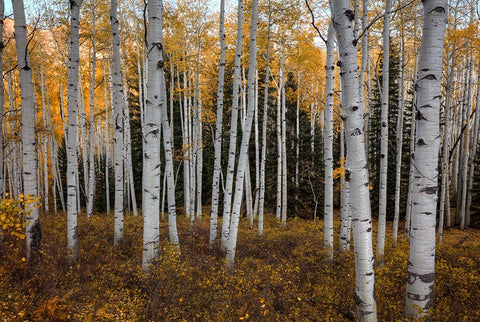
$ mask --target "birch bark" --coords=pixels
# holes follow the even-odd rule
[[[410,253],[407,271],[406,296],[406,315],[408,319],[419,319],[427,316],[427,310],[433,306],[434,268],[435,260],[435,222],[437,202],[438,156],[440,139],[439,130],[439,115],[441,95],[442,61],[444,40],[447,18],[447,2],[443,0],[427,0],[423,2],[424,8],[424,23],[416,88],[417,96],[416,105],[417,109],[416,120],[415,152],[412,197],[411,226],[410,235]]]
[[[217,104],[216,127],[214,142],[214,154],[215,152],[214,168],[212,186],[212,199],[210,223],[210,231],[209,248],[212,248],[216,240],[217,236],[219,192],[220,188],[221,157],[222,135],[223,113],[223,97],[226,54],[225,37],[225,28],[224,24],[225,16],[225,0],[221,0],[220,5],[220,25],[219,29],[220,47],[220,55],[217,90]]]
[[[24,6],[23,0],[12,1],[15,21],[15,36],[16,42],[17,60],[20,78],[21,102],[21,107],[22,113],[21,117],[22,149],[22,159],[23,191],[24,196],[38,197],[37,176],[37,163],[35,147],[35,111],[32,80],[32,73],[29,60],[27,34]],[[25,209],[27,213],[26,222],[26,234],[27,260],[30,260],[40,252],[40,240],[41,236],[40,223],[38,213],[38,209],[35,202],[27,205]]]
[[[242,139],[235,185],[235,193],[230,226],[230,231],[227,250],[226,261],[227,269],[231,272],[233,272],[236,248],[236,244],[240,214],[242,197],[243,197],[243,186],[248,156],[248,150],[252,124],[254,111],[255,79],[257,44],[257,32],[258,10],[258,0],[252,0],[249,53],[248,86],[248,99],[247,116],[245,122],[245,126],[243,129]]]
[[[267,135],[268,107],[268,103],[269,75],[270,70],[269,66],[270,60],[270,43],[271,21],[272,12],[271,7],[271,1],[269,0],[268,3],[268,14],[267,37],[266,60],[266,64],[264,96],[264,103],[262,127],[262,145],[260,167],[260,184],[259,197],[258,220],[258,235],[261,236],[263,235],[264,208],[265,198],[265,169],[266,157],[267,149],[266,151]]]
[[[238,0],[237,25],[237,32],[236,47],[234,65],[233,91],[232,98],[231,122],[227,173],[225,184],[224,205],[222,223],[222,229],[221,248],[223,251],[227,251],[227,242],[229,238],[231,210],[232,197],[233,181],[235,163],[237,139],[238,107],[239,95],[240,76],[241,68],[240,70],[243,34],[243,0]]]
[[[78,244],[77,213],[78,213],[77,196],[78,185],[77,176],[77,165],[78,161],[77,156],[77,120],[78,98],[79,51],[79,30],[80,8],[83,0],[70,0],[71,20],[70,49],[68,69],[67,73],[68,89],[68,129],[66,141],[67,157],[67,246],[70,258],[75,263],[77,254]]]
[[[324,115],[324,169],[325,173],[324,216],[324,246],[327,251],[327,260],[332,261],[333,259],[333,174],[333,115],[334,93],[334,74],[335,68],[334,64],[335,30],[332,22],[329,23],[327,34],[326,51],[326,63],[325,67],[326,73],[326,95]]]
[[[376,321],[376,307],[373,264],[374,260],[372,246],[372,226],[369,199],[368,175],[363,130],[363,108],[359,107],[358,74],[357,53],[354,43],[354,38],[352,27],[353,13],[349,1],[345,0],[330,1],[332,16],[337,35],[339,52],[339,60],[342,89],[344,90],[342,102],[344,103],[342,110],[345,121],[345,130],[347,150],[347,155],[345,169],[345,179],[350,185],[350,210],[352,215],[355,255],[356,288],[355,297],[357,305],[358,317],[359,321]]]
[[[124,211],[124,155],[123,151],[124,141],[124,120],[122,99],[123,97],[123,92],[121,78],[121,70],[119,28],[119,24],[117,10],[117,0],[111,0],[111,13],[110,17],[112,32],[112,49],[113,53],[112,58],[113,63],[112,86],[113,95],[112,102],[113,100],[114,152],[115,182],[114,222],[114,245],[121,245],[123,241]]]
[[[383,68],[381,99],[381,125],[380,170],[379,197],[378,231],[377,236],[377,262],[381,264],[383,263],[385,241],[386,219],[387,193],[388,142],[388,125],[389,103],[389,77],[390,29],[390,20],[392,4],[392,0],[387,0],[384,18],[383,33],[383,56],[382,60]]]
[[[143,249],[142,266],[145,271],[158,259],[159,231],[159,210],[160,188],[160,174],[161,170],[160,155],[160,130],[161,124],[160,120],[161,106],[161,72],[159,68],[163,68],[164,64],[161,56],[163,45],[161,41],[162,23],[162,13],[163,9],[162,0],[150,0],[148,7],[148,20],[149,22],[147,51],[148,73],[146,85],[145,126],[143,136],[144,147],[143,164],[143,180],[144,184],[142,196],[142,207],[144,219],[143,238]]]

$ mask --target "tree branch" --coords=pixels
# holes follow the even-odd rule
[[[305,0],[306,5],[310,13],[312,18],[312,22],[311,23],[312,25],[316,30],[319,36],[323,41],[326,45],[327,44],[327,40],[323,37],[320,31],[316,25],[315,24],[315,19],[314,14],[308,2],[308,0]]]

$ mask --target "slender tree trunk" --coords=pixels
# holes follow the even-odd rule
[[[281,144],[282,148],[281,160],[282,158],[282,199],[281,216],[282,226],[285,227],[287,222],[287,165],[286,142],[286,105],[285,82],[285,55],[282,49],[281,56],[281,85],[281,108],[282,130],[281,134],[282,138]],[[283,44],[282,47],[283,50]]]
[[[415,90],[413,94],[412,115],[412,120],[410,136],[410,158],[409,173],[408,190],[406,210],[406,214],[404,230],[404,237],[409,238],[410,234],[411,218],[412,202],[412,198],[413,194],[412,191],[413,187],[414,165],[415,136],[416,132],[416,123],[415,119],[416,111],[416,99],[417,93]],[[414,71],[415,83],[418,78],[417,74],[418,66],[418,58],[416,58]],[[415,49],[416,57],[418,57],[416,47]]]
[[[12,2],[14,11],[15,25],[15,36],[16,42],[17,60],[20,78],[21,102],[22,115],[21,120],[22,126],[21,130],[22,136],[22,158],[23,192],[24,196],[38,197],[37,176],[37,162],[35,150],[35,110],[33,93],[32,76],[28,52],[27,32],[23,0],[18,0]],[[27,260],[30,260],[40,252],[40,240],[41,236],[40,225],[37,202],[27,204],[25,211],[27,212],[26,221],[26,234]]]
[[[169,239],[172,245],[178,249],[179,249],[179,243],[176,220],[175,186],[175,178],[173,166],[173,156],[172,139],[170,125],[167,113],[167,102],[166,87],[164,69],[160,68],[161,102],[160,101],[162,126],[163,132],[163,138],[166,168],[167,194],[168,209]],[[159,35],[157,35],[159,43],[163,44],[162,21],[160,21]],[[162,67],[163,67],[163,51],[160,47],[159,62],[162,62]]]
[[[267,132],[268,110],[268,103],[269,95],[268,97],[269,83],[269,74],[270,70],[269,66],[270,58],[270,43],[271,21],[271,17],[272,13],[270,0],[268,2],[268,14],[267,37],[266,60],[266,65],[264,95],[264,107],[263,111],[262,132],[262,146],[260,166],[259,210],[258,213],[258,235],[263,236],[264,205],[265,201],[265,170],[267,147]]]
[[[443,234],[444,221],[449,225],[450,210],[448,206],[448,209],[446,200],[449,196],[450,190],[449,182],[448,178],[450,170],[449,154],[450,150],[451,131],[450,127],[451,123],[450,116],[450,111],[451,99],[453,91],[453,71],[454,67],[453,64],[455,53],[455,45],[448,59],[447,67],[448,66],[446,86],[446,92],[444,112],[445,121],[443,139],[442,164],[442,169],[441,190],[439,206],[439,221],[437,239],[439,244],[442,242]]]
[[[221,0],[220,5],[220,25],[219,29],[220,47],[220,55],[218,79],[217,92],[217,104],[216,127],[214,142],[214,154],[215,152],[214,168],[212,186],[212,203],[211,207],[210,230],[209,248],[212,249],[216,240],[217,236],[219,193],[220,189],[221,158],[223,115],[224,80],[226,56],[225,35],[225,28],[224,24],[225,16],[225,0]]]
[[[399,102],[398,100],[399,107],[397,123],[396,130],[396,155],[395,188],[394,222],[393,223],[393,247],[397,247],[397,243],[398,229],[400,213],[400,200],[401,178],[402,147],[403,143],[403,129],[404,107],[404,86],[405,78],[404,73],[405,69],[404,62],[404,36],[403,27],[401,27],[400,60],[400,68],[399,91]],[[401,18],[403,22],[403,13],[401,11]]]
[[[112,78],[113,102],[114,150],[115,180],[115,194],[114,217],[114,245],[120,246],[123,241],[124,211],[124,156],[123,152],[124,140],[124,120],[122,100],[123,95],[123,91],[121,79],[120,55],[119,24],[117,12],[117,0],[111,0],[111,13],[110,17],[112,30],[113,71]]]
[[[90,218],[93,212],[94,197],[95,189],[95,164],[94,160],[95,146],[95,136],[94,131],[95,123],[94,113],[95,101],[95,97],[94,93],[95,89],[96,61],[96,50],[95,31],[96,21],[95,6],[92,10],[92,34],[91,38],[92,44],[91,81],[89,98],[90,104],[90,108],[89,145],[89,162],[88,187],[87,210],[87,217]]]
[[[334,76],[335,68],[334,64],[335,30],[332,22],[329,23],[328,29],[326,47],[327,45],[326,62],[325,68],[326,70],[326,95],[324,115],[324,170],[325,174],[324,215],[324,246],[327,251],[327,261],[333,261],[333,242],[334,238],[333,229],[333,115],[334,93]],[[341,249],[345,250],[342,243]],[[345,223],[342,219],[342,225]],[[341,239],[346,236],[340,236]]]
[[[222,230],[221,247],[222,251],[226,251],[230,233],[230,221],[232,198],[233,180],[235,163],[237,139],[238,108],[240,77],[240,70],[242,46],[243,34],[243,0],[238,0],[237,27],[237,33],[236,48],[234,64],[234,73],[233,84],[232,105],[230,135],[227,174],[225,185],[224,202],[222,224]]]
[[[358,72],[357,56],[352,29],[352,24],[349,17],[353,15],[349,2],[345,0],[336,0],[334,6],[331,0],[330,5],[338,40],[340,73],[342,85],[344,91],[342,100],[343,104],[343,114],[345,121],[345,128],[347,151],[345,170],[345,180],[350,184],[350,210],[352,214],[355,255],[356,289],[355,296],[359,321],[376,321],[376,306],[374,282],[372,239],[372,226],[369,201],[368,175],[363,130],[363,108],[359,108]]]
[[[44,134],[42,140],[43,158],[44,192],[43,197],[44,209],[48,214],[49,208],[49,187],[48,164],[48,148],[49,140],[48,135],[46,118],[47,108],[46,104],[44,76],[43,67],[42,47],[40,45],[39,49],[40,57],[40,83],[42,106],[42,118],[44,130]]]
[[[435,260],[435,223],[437,200],[438,155],[440,142],[439,127],[439,116],[441,92],[442,64],[443,48],[447,17],[447,4],[445,0],[429,0],[423,2],[424,8],[424,23],[420,56],[418,81],[415,87],[417,92],[416,106],[417,110],[416,119],[415,154],[412,199],[412,206],[410,240],[410,253],[407,270],[406,301],[406,316],[410,319],[416,319],[428,316],[427,312],[433,305],[434,268]]]
[[[235,187],[235,193],[232,213],[230,227],[230,231],[227,250],[226,261],[227,269],[231,272],[233,272],[239,221],[240,217],[241,204],[243,192],[243,187],[245,172],[247,165],[249,143],[254,112],[255,80],[257,45],[257,31],[258,9],[258,0],[252,0],[251,9],[251,16],[250,39],[249,54],[248,89],[248,100],[247,115],[243,131]]]
[[[479,137],[480,117],[480,64],[479,69],[478,75],[477,86],[475,118],[473,131],[472,144],[472,151],[470,155],[470,160],[469,177],[467,193],[466,209],[465,220],[465,224],[468,228],[470,226],[471,216],[471,212],[470,212],[472,201],[472,192],[475,170],[475,156],[476,156]]]
[[[392,4],[392,0],[387,0],[386,3],[385,15],[383,29],[383,57],[382,61],[383,67],[383,72],[381,98],[381,131],[380,164],[379,204],[378,226],[377,241],[377,262],[382,265],[383,261],[385,241],[386,219],[387,191],[387,178],[388,156],[388,125],[389,103],[389,77],[390,31],[390,20]]]
[[[147,52],[148,70],[145,113],[144,144],[143,169],[143,180],[144,184],[142,198],[142,207],[144,219],[143,240],[143,249],[142,266],[145,271],[158,259],[159,231],[159,215],[160,181],[161,164],[160,161],[160,134],[161,124],[160,115],[162,106],[161,97],[161,73],[164,65],[162,57],[162,51],[163,45],[161,41],[162,25],[162,0],[150,0],[148,7],[148,19],[149,23]]]
[[[464,153],[462,153],[463,160],[462,169],[462,181],[461,197],[460,220],[460,229],[465,229],[466,215],[467,194],[468,182],[467,178],[468,168],[468,162],[470,158],[470,125],[472,106],[472,97],[473,77],[474,69],[473,58],[473,54],[469,60],[469,73],[467,93],[466,111],[466,121],[464,135],[465,144],[464,149]]]
[[[278,77],[277,92],[277,115],[276,122],[277,144],[277,183],[276,206],[276,218],[279,222],[281,220],[282,198],[282,145],[281,122],[281,95],[282,81],[282,77],[280,76]]]

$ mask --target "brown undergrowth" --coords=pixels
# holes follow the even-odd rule
[[[235,274],[228,274],[224,269],[224,258],[218,250],[208,251],[208,218],[196,223],[194,231],[190,231],[188,220],[180,215],[178,219],[181,245],[181,254],[170,248],[166,239],[168,234],[166,222],[162,222],[162,234],[161,257],[156,268],[146,276],[140,269],[142,242],[142,217],[127,216],[125,220],[125,241],[121,249],[113,249],[113,218],[104,214],[95,215],[89,222],[84,215],[79,217],[79,250],[77,263],[71,266],[66,256],[66,217],[60,214],[42,216],[42,250],[40,256],[28,265],[20,260],[23,256],[23,241],[6,238],[0,245],[0,320],[15,321],[110,321],[117,320],[140,321],[236,321],[241,320],[266,321],[346,321],[355,319],[355,306],[353,296],[355,280],[353,251],[344,254],[336,253],[332,264],[324,261],[322,223],[295,219],[289,221],[285,230],[270,216],[266,219],[264,237],[258,238],[255,230],[241,225],[237,250]],[[445,233],[444,241],[437,249],[435,289],[435,308],[432,314],[435,321],[480,321],[480,232],[476,230],[450,230]],[[387,242],[384,266],[375,270],[379,321],[402,321],[404,307],[406,267],[408,255],[408,242],[402,239],[394,250]]]

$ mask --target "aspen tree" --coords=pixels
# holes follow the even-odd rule
[[[77,175],[78,171],[77,166],[77,120],[78,98],[79,53],[79,30],[80,8],[83,0],[70,0],[71,19],[70,48],[68,69],[67,73],[68,89],[68,121],[67,142],[66,146],[67,152],[67,242],[70,259],[74,262],[76,261],[78,241],[77,215],[79,206],[77,203],[78,179]]]
[[[393,247],[397,247],[398,228],[400,213],[400,200],[401,178],[402,147],[403,143],[403,129],[404,107],[404,83],[405,81],[404,48],[403,15],[401,11],[402,26],[400,26],[401,39],[400,44],[400,68],[399,91],[399,98],[398,102],[399,106],[398,116],[396,128],[396,159],[395,182],[395,200],[394,211],[393,234]]]
[[[148,6],[148,17],[149,25],[147,37],[147,66],[148,70],[146,94],[147,98],[145,108],[144,144],[143,161],[143,178],[142,209],[144,218],[143,239],[143,249],[142,266],[145,271],[158,259],[159,231],[159,210],[160,188],[160,173],[161,169],[160,158],[160,134],[161,124],[160,120],[161,106],[161,73],[160,69],[163,69],[164,63],[161,55],[163,47],[160,36],[162,29],[162,11],[163,9],[162,0],[150,0]]]
[[[37,163],[35,147],[35,110],[33,94],[32,75],[28,51],[27,30],[23,0],[12,1],[15,21],[15,32],[17,60],[20,77],[21,103],[22,117],[21,115],[22,153],[23,195],[37,197],[38,193],[37,180]],[[38,210],[36,203],[29,203],[25,209],[28,214],[26,218],[26,234],[27,260],[31,260],[40,250],[40,242],[41,234]]]
[[[386,5],[383,28],[383,56],[382,61],[383,71],[381,95],[381,125],[380,170],[379,197],[378,231],[377,236],[377,260],[379,264],[383,263],[385,240],[387,192],[387,177],[388,155],[388,124],[389,102],[389,76],[390,34],[390,20],[392,4],[392,0],[386,0]]]
[[[327,259],[332,262],[333,258],[333,174],[333,114],[334,92],[334,75],[335,69],[334,65],[335,31],[333,24],[333,22],[330,22],[328,28],[326,46],[326,63],[325,67],[326,73],[326,85],[325,87],[326,95],[324,115],[324,160],[325,164],[324,169],[325,174],[324,215],[324,246],[327,251]]]
[[[281,206],[281,218],[282,226],[285,227],[287,222],[287,165],[286,142],[287,141],[286,134],[286,105],[285,82],[285,55],[283,51],[283,47],[282,45],[281,58],[281,110],[281,119],[282,123],[281,132],[281,169],[282,167],[281,184],[282,191],[281,198],[282,199]]]
[[[232,202],[232,197],[233,181],[236,151],[237,139],[238,108],[240,77],[240,69],[242,48],[243,32],[243,0],[238,0],[237,23],[237,32],[236,47],[234,63],[234,72],[233,85],[232,104],[231,115],[230,136],[228,157],[227,174],[225,184],[224,202],[223,209],[222,228],[221,247],[222,251],[226,251],[230,232],[230,222]]]
[[[467,227],[470,225],[471,215],[472,193],[473,184],[475,171],[475,156],[476,156],[479,137],[480,119],[480,63],[479,65],[479,70],[477,74],[477,82],[476,105],[475,103],[476,109],[474,123],[473,131],[472,144],[472,151],[470,155],[470,159],[469,178],[468,185],[466,206],[465,223]]]
[[[95,146],[95,135],[94,131],[95,125],[94,109],[95,105],[95,86],[96,64],[96,39],[95,41],[96,33],[96,12],[95,14],[96,5],[94,4],[92,8],[92,33],[91,37],[92,49],[91,72],[91,79],[89,95],[90,120],[89,129],[89,149],[88,158],[89,162],[88,185],[88,190],[85,192],[88,193],[87,204],[87,217],[90,218],[93,212],[94,197],[95,189],[95,164],[94,160]]]
[[[363,107],[359,106],[357,54],[352,27],[353,13],[349,1],[344,0],[330,1],[332,17],[338,40],[340,75],[344,92],[342,98],[343,105],[342,110],[344,120],[347,150],[345,169],[345,180],[350,184],[350,210],[352,215],[355,256],[355,263],[356,285],[355,298],[357,305],[358,317],[359,321],[376,321],[376,305],[374,283],[374,273],[373,268],[374,260],[372,246],[372,226],[369,199],[368,175],[363,130]]]
[[[221,162],[222,131],[223,117],[223,98],[225,66],[226,55],[225,36],[225,28],[224,24],[225,16],[225,0],[221,0],[220,5],[220,25],[219,29],[220,47],[220,55],[217,90],[217,104],[216,127],[214,142],[214,154],[215,152],[214,168],[212,186],[212,197],[210,225],[210,231],[209,248],[212,248],[216,240],[217,236],[218,207],[220,184]]]
[[[248,102],[245,126],[243,129],[241,145],[235,184],[235,193],[231,218],[230,229],[226,258],[227,262],[227,269],[231,272],[233,272],[239,221],[240,217],[241,203],[243,196],[243,186],[248,157],[248,150],[254,111],[255,79],[257,43],[258,0],[252,0],[251,9],[251,18],[250,35],[249,54],[248,85]]]
[[[267,148],[267,132],[268,110],[268,102],[269,78],[270,66],[269,68],[270,58],[270,43],[271,21],[272,12],[271,7],[271,1],[269,0],[268,3],[268,14],[267,37],[266,59],[266,63],[264,95],[264,101],[262,128],[262,145],[260,167],[259,207],[258,210],[258,235],[261,236],[263,235],[263,227],[265,195],[265,168]]]
[[[42,118],[44,130],[44,133],[42,137],[43,163],[43,173],[44,177],[43,184],[44,182],[43,203],[44,209],[48,214],[49,208],[49,191],[48,168],[48,145],[49,141],[47,128],[46,115],[47,108],[46,104],[44,76],[43,65],[42,48],[40,45],[39,49],[40,71],[40,84],[41,96],[42,114]]]
[[[424,22],[418,70],[418,78],[415,87],[417,93],[416,102],[417,113],[416,122],[414,172],[412,188],[412,202],[410,240],[410,252],[407,270],[406,297],[406,315],[408,319],[419,319],[427,316],[427,312],[433,305],[434,269],[435,259],[435,222],[437,202],[438,156],[440,142],[439,127],[439,115],[441,95],[442,61],[444,40],[447,18],[447,2],[443,0],[427,0],[423,2],[424,8]]]
[[[112,84],[113,121],[114,135],[114,154],[115,176],[115,193],[114,216],[114,245],[121,245],[123,241],[124,211],[124,155],[123,151],[124,143],[124,119],[122,99],[123,93],[121,78],[121,72],[119,28],[119,24],[117,12],[117,0],[111,0],[111,12],[110,17],[112,32],[112,59],[113,63]]]

